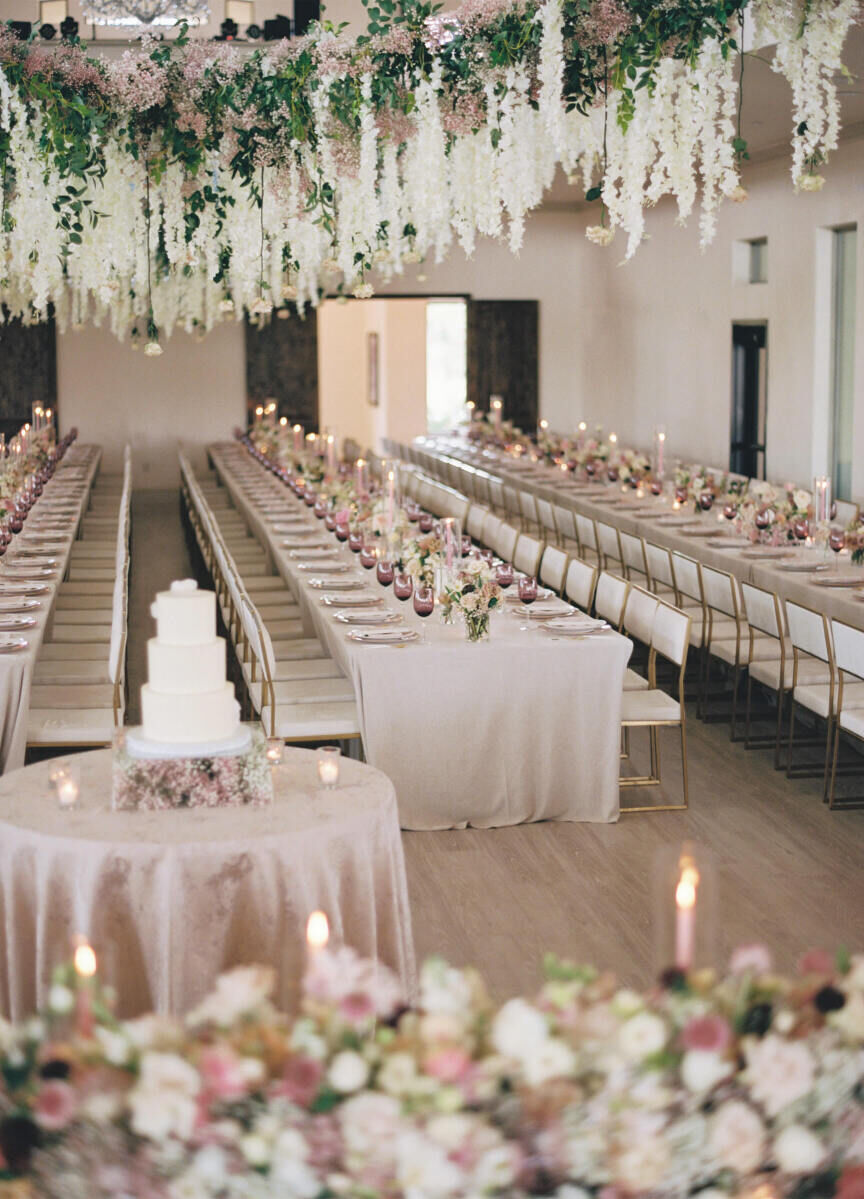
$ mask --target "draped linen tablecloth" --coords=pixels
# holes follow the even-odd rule
[[[613,631],[579,640],[553,639],[536,626],[523,633],[512,611],[493,614],[490,640],[469,644],[462,621],[445,627],[437,614],[423,620],[376,582],[374,572],[359,571],[356,557],[344,546],[339,553],[406,623],[427,638],[425,643],[399,647],[352,643],[331,609],[321,605],[322,592],[308,586],[316,571],[301,571],[284,544],[288,535],[273,531],[280,518],[271,503],[282,500],[286,512],[305,512],[311,525],[335,546],[324,526],[283,485],[257,467],[239,445],[210,446],[211,458],[233,499],[299,601],[307,633],[317,636],[354,685],[366,758],[393,780],[398,795],[400,823],[406,829],[487,828],[537,820],[615,821],[619,813],[619,726],[623,680],[633,643]],[[249,498],[242,483],[252,467],[259,480],[267,479],[272,500],[263,506]]]
[[[680,526],[666,525],[656,517],[671,513],[670,504],[647,494],[638,504],[632,491],[622,492],[621,485],[600,481],[585,486],[563,478],[560,468],[518,459],[497,450],[475,448],[461,438],[419,438],[417,444],[427,454],[472,466],[508,484],[676,552],[680,552],[778,595],[864,630],[864,590],[829,587],[813,580],[826,580],[827,573],[810,575],[782,569],[782,561],[744,556],[744,548],[684,532]],[[694,513],[691,507],[684,507],[677,515],[689,518],[690,526],[713,530],[718,537],[735,531],[722,516],[722,504],[716,504],[711,511]],[[834,555],[820,548],[806,549],[789,545],[785,547],[800,559],[835,567]],[[864,566],[853,566],[847,550],[840,557],[840,573],[858,579],[858,586],[864,589]]]
[[[305,924],[310,911],[321,908],[330,919],[334,944],[345,943],[395,969],[409,991],[414,987],[415,965],[406,881],[394,790],[390,780],[368,766],[343,758],[340,785],[329,792],[318,785],[315,752],[289,748],[282,765],[273,769],[275,802],[265,807],[133,812],[111,810],[111,750],[80,754],[81,798],[78,811],[60,811],[50,788],[51,761],[25,768],[0,778],[0,879],[3,1009],[14,1019],[25,1017],[44,1001],[53,966],[69,958],[76,933],[89,937],[102,963],[102,978],[117,988],[121,1016],[154,1010],[181,1014],[203,999],[221,970],[240,964],[265,963],[277,969],[277,999],[286,1009],[294,1005],[305,959]]]
[[[90,492],[101,458],[101,447],[73,443],[31,510],[22,532],[15,538],[0,566],[0,581],[20,579],[20,572],[8,569],[7,561],[23,548],[36,551],[42,540],[34,535],[35,529],[53,533],[57,544],[63,543],[63,549],[49,555],[58,561],[51,577],[37,580],[49,583],[49,590],[37,597],[41,606],[27,614],[35,617],[36,624],[19,632],[28,643],[27,648],[17,652],[0,654],[0,771],[13,770],[23,766],[25,759],[31,684],[35,662],[47,630],[50,629],[57,586],[65,575],[74,540],[89,503]]]

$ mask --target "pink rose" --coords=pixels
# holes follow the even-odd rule
[[[730,969],[733,974],[738,975],[746,973],[761,974],[767,973],[771,970],[773,962],[770,952],[764,945],[757,943],[753,943],[740,946],[733,952],[730,961]]]
[[[471,1061],[468,1055],[464,1050],[457,1048],[447,1048],[435,1052],[426,1059],[424,1066],[425,1072],[443,1083],[455,1083],[462,1079],[471,1066]]]
[[[840,1177],[835,1194],[837,1199],[864,1199],[864,1166],[846,1166]]]
[[[320,1062],[312,1058],[298,1055],[289,1059],[285,1069],[283,1090],[286,1097],[300,1106],[308,1106],[319,1092],[324,1067]]]
[[[827,951],[817,948],[811,948],[800,957],[797,963],[797,970],[802,976],[813,975],[830,975],[834,973],[834,962],[831,956]]]
[[[722,1017],[715,1015],[708,1015],[692,1019],[683,1029],[681,1039],[683,1047],[689,1050],[697,1050],[723,1053],[731,1042],[731,1030],[727,1021]]]
[[[346,1022],[356,1027],[362,1027],[375,1017],[375,1006],[371,996],[368,992],[358,991],[352,991],[339,999],[339,1011]]]
[[[228,1047],[211,1047],[203,1051],[198,1063],[198,1068],[207,1097],[212,1100],[229,1101],[241,1098],[248,1092],[248,1080],[243,1071],[239,1057]]]
[[[40,1126],[50,1131],[62,1130],[72,1119],[77,1109],[77,1099],[74,1089],[67,1083],[60,1080],[49,1080],[41,1087],[35,1106],[35,1117]]]

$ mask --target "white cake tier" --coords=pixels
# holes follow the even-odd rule
[[[212,642],[216,629],[215,593],[198,590],[194,580],[183,580],[171,584],[171,590],[157,593],[155,600],[151,607],[151,615],[156,619],[158,640],[164,645],[181,646],[206,644]]]
[[[142,727],[144,736],[151,741],[169,744],[216,742],[231,738],[237,733],[240,719],[240,707],[234,696],[233,686],[226,681],[217,689],[191,697],[187,694],[173,694],[156,691],[147,683],[141,689]]]
[[[162,694],[196,696],[202,693],[214,692],[223,687],[226,677],[226,648],[224,638],[214,638],[208,643],[185,645],[167,644],[156,638],[150,638],[147,644],[149,686],[153,693]]]

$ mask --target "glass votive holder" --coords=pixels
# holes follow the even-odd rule
[[[317,771],[320,784],[327,789],[334,789],[339,783],[341,750],[338,746],[323,746],[318,749],[317,766]]]
[[[80,769],[77,763],[66,761],[62,761],[53,766],[50,772],[49,777],[60,808],[64,810],[73,810],[77,807],[80,794]]]
[[[284,741],[280,738],[267,738],[266,757],[270,766],[275,767],[281,765],[284,755]]]

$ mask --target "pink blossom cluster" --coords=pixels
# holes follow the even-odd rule
[[[122,107],[131,112],[142,112],[162,106],[166,101],[168,93],[168,75],[165,69],[148,57],[142,57],[127,50],[114,66],[110,76],[110,88],[112,96]]]
[[[456,95],[451,105],[444,105],[442,113],[442,123],[446,132],[456,134],[465,134],[472,133],[483,125],[486,115],[482,96],[475,92],[463,92]]]
[[[452,24],[461,26],[465,34],[469,35],[491,24],[505,13],[520,11],[521,5],[514,5],[512,0],[463,0],[462,4],[448,15],[448,19]]]
[[[591,8],[577,19],[577,40],[584,45],[611,45],[630,30],[633,18],[623,0],[593,0]]]

